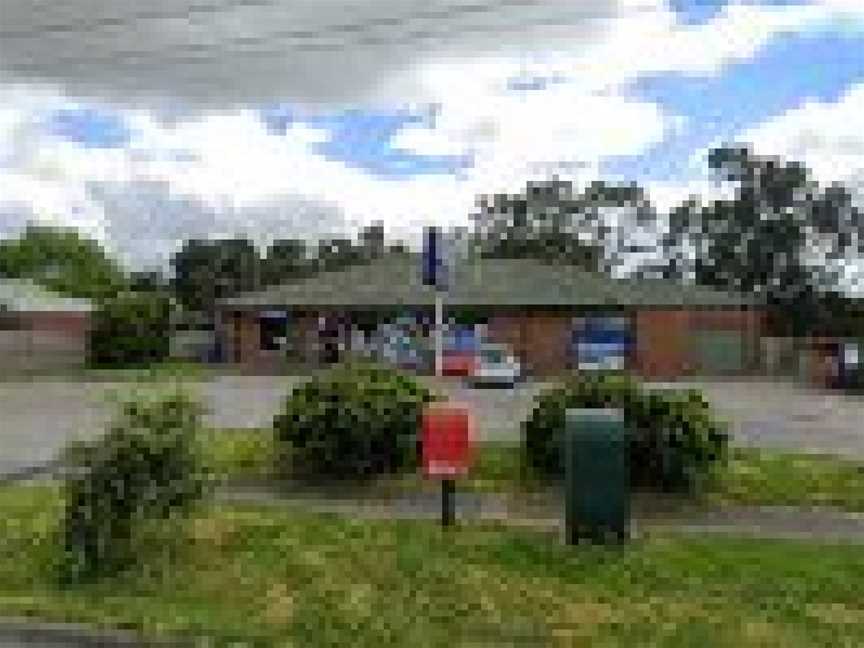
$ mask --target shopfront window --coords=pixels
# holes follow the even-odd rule
[[[279,351],[285,348],[287,343],[288,325],[287,313],[267,311],[261,314],[259,319],[260,335],[259,346],[262,351]]]

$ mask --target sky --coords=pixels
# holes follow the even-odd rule
[[[821,183],[840,181],[864,193],[864,4],[858,0],[200,0],[152,2],[82,0],[66,5],[43,0],[0,0],[0,237],[14,235],[28,222],[76,226],[134,267],[162,266],[184,238],[244,235],[264,246],[276,238],[345,235],[380,220],[391,236],[417,243],[423,224],[465,225],[479,194],[520,191],[528,181],[560,177],[580,186],[597,179],[641,183],[661,213],[695,193],[708,199],[730,191],[709,175],[704,158],[711,147],[725,143],[748,144],[758,152],[803,161]]]

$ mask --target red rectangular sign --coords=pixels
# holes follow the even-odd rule
[[[466,474],[470,465],[472,428],[470,413],[467,407],[447,403],[430,405],[424,413],[422,427],[422,461],[424,474],[428,477],[450,478]]]

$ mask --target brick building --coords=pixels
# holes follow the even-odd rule
[[[26,280],[0,278],[0,375],[14,374],[31,371],[46,371],[84,366],[86,361],[88,338],[91,322],[92,304],[87,300],[65,298]]]
[[[532,375],[552,375],[579,365],[578,352],[573,344],[575,328],[579,322],[614,318],[625,325],[630,341],[625,366],[649,378],[669,379],[689,375],[747,374],[758,370],[760,337],[764,321],[762,309],[747,296],[656,280],[615,279],[575,268],[522,259],[483,259],[461,265],[456,270],[445,301],[447,315],[470,312],[483,326],[487,340],[509,344]],[[322,345],[333,344],[349,350],[358,330],[369,331],[381,322],[402,314],[429,321],[434,307],[434,291],[422,285],[418,259],[412,255],[393,255],[376,261],[221,301],[218,330],[230,361],[263,371],[274,369],[285,360],[286,347],[298,358],[313,364],[320,362]],[[282,337],[285,345],[273,342]]]

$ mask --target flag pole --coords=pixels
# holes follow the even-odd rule
[[[444,307],[443,290],[436,289],[435,294],[435,317],[434,330],[435,376],[440,378],[443,374],[443,313]]]

